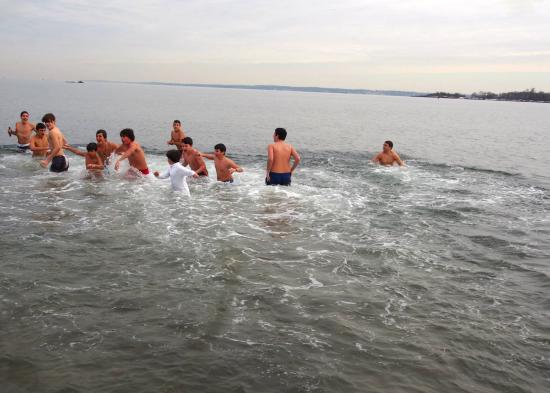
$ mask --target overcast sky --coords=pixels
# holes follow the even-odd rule
[[[194,83],[263,84],[427,91],[457,91],[467,93],[482,90],[499,92],[529,88],[550,91],[550,0],[423,0],[412,1],[376,0],[283,0],[273,1],[251,0],[110,0],[58,0],[12,1],[0,0],[0,76],[11,79],[53,79],[57,80],[92,79]]]

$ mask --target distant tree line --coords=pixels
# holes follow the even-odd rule
[[[481,92],[473,93],[471,96],[472,99],[483,99],[504,100],[525,101],[550,102],[550,93],[546,93],[542,91],[537,92],[534,88],[518,92],[509,92],[497,94],[490,92]]]
[[[419,97],[441,98],[459,99],[460,98],[483,100],[495,100],[518,101],[546,102],[550,102],[550,93],[546,93],[541,91],[537,91],[533,88],[518,92],[509,92],[497,94],[492,92],[486,92],[482,91],[473,93],[469,96],[463,94],[457,93],[439,92],[422,95]]]

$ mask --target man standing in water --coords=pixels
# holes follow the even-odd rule
[[[266,175],[265,181],[266,185],[284,185],[289,186],[291,183],[291,176],[301,160],[299,155],[292,145],[285,142],[287,134],[286,130],[283,128],[277,128],[273,135],[274,144],[268,145],[268,155]],[[294,159],[293,166],[290,168],[290,161],[291,157]]]
[[[206,165],[200,154],[197,150],[193,148],[193,141],[191,137],[185,137],[182,141],[182,154],[181,159],[183,167],[189,165],[192,170],[196,172],[197,175],[202,176],[208,176],[208,172],[206,168]]]
[[[97,149],[97,153],[100,157],[105,165],[108,165],[108,160],[112,153],[117,150],[118,146],[117,144],[107,140],[107,131],[101,129],[96,132]]]
[[[400,166],[404,166],[404,163],[399,156],[393,149],[393,141],[388,140],[383,143],[383,151],[376,155],[372,160],[372,162],[377,162],[382,165],[391,166],[396,163]]]
[[[50,148],[50,154],[46,157],[47,158],[39,163],[45,168],[46,168],[51,161],[50,171],[55,172],[63,172],[68,170],[69,166],[68,160],[64,154],[63,147],[66,142],[65,138],[56,125],[56,120],[54,114],[48,113],[42,117],[42,121],[46,126],[48,130],[48,140]]]
[[[182,129],[180,120],[174,120],[173,123],[173,130],[171,133],[171,139],[166,143],[170,145],[175,145],[179,150],[180,149],[182,141],[185,137],[185,133]]]
[[[135,140],[134,131],[129,128],[121,130],[120,135],[122,143],[117,149],[115,153],[120,155],[115,162],[115,170],[118,171],[121,161],[127,158],[131,167],[127,174],[134,168],[140,171],[144,175],[149,175],[149,170],[145,158],[144,152],[140,145]]]
[[[33,153],[33,157],[41,157],[45,158],[47,156],[49,148],[48,137],[46,134],[46,126],[42,123],[37,123],[35,129],[36,135],[32,136],[30,140],[30,149]]]
[[[15,128],[15,132],[10,126],[8,129],[8,135],[10,136],[15,135],[18,140],[18,148],[23,152],[29,149],[30,145],[31,133],[35,129],[35,125],[29,121],[29,113],[26,111],[22,111],[20,115],[21,121],[16,123]]]

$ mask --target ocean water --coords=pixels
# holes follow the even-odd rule
[[[191,199],[170,191],[169,182],[150,178],[127,180],[113,173],[100,180],[85,179],[83,159],[68,153],[71,167],[66,174],[50,174],[28,155],[17,153],[4,130],[0,135],[0,392],[546,392],[550,383],[550,177],[548,173],[550,154],[548,105],[543,104],[475,101],[95,83],[29,82],[0,81],[0,94],[9,98],[0,107],[0,119],[4,128],[14,124],[21,110],[28,110],[34,122],[51,110],[70,143],[82,146],[94,139],[96,129],[105,128],[114,142],[121,128],[131,127],[146,150],[149,168],[162,171],[167,165],[164,155],[172,120],[179,119],[200,150],[211,151],[215,143],[225,142],[229,156],[245,168],[235,185],[220,184],[209,178],[190,182]],[[275,127],[285,127],[303,159],[290,187],[263,187],[267,145]],[[408,167],[379,167],[368,162],[386,139],[392,139]]]

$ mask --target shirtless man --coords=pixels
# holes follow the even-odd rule
[[[233,161],[225,156],[226,149],[225,145],[220,143],[214,146],[215,152],[213,153],[200,153],[202,157],[214,160],[217,174],[217,180],[223,182],[233,183],[234,179],[233,180],[232,174],[236,172],[243,172],[243,169],[239,166]]]
[[[289,186],[291,183],[291,176],[301,160],[299,155],[292,145],[285,142],[287,134],[286,130],[283,128],[277,128],[272,136],[275,143],[268,145],[268,156],[265,183],[267,185],[285,185]],[[291,156],[294,160],[292,167],[290,167],[290,162]]]
[[[42,122],[44,122],[48,130],[48,140],[51,152],[47,155],[46,159],[40,162],[40,163],[45,169],[51,161],[50,171],[55,172],[63,172],[68,170],[69,166],[68,159],[64,156],[63,146],[66,142],[65,138],[59,129],[56,125],[56,120],[54,114],[48,113],[42,117]]]
[[[183,166],[189,165],[192,170],[196,172],[197,175],[202,176],[208,176],[208,172],[206,168],[206,164],[202,158],[200,152],[193,148],[193,141],[191,137],[185,137],[182,141],[182,151],[181,162]]]
[[[15,128],[15,132],[10,126],[8,129],[8,135],[10,136],[15,135],[18,140],[18,148],[23,152],[29,149],[30,145],[31,134],[35,127],[33,123],[29,122],[29,113],[26,111],[22,111],[20,115],[21,121],[16,123]]]
[[[121,161],[127,158],[131,167],[127,174],[128,174],[132,168],[139,170],[144,175],[149,175],[149,170],[145,158],[144,152],[140,145],[136,142],[133,130],[129,128],[121,130],[120,135],[122,143],[116,150],[115,153],[120,155],[115,162],[115,169],[117,172],[120,166],[120,161]]]
[[[383,151],[376,155],[372,160],[372,162],[377,162],[382,165],[391,166],[396,163],[400,166],[404,166],[404,163],[396,152],[392,150],[393,148],[393,142],[388,140],[384,142],[383,147]]]
[[[46,157],[50,149],[49,148],[48,138],[46,134],[46,126],[42,123],[37,123],[35,129],[35,135],[31,137],[30,142],[30,150],[33,152],[32,157]]]
[[[174,120],[173,125],[173,130],[171,133],[171,138],[167,143],[167,144],[171,145],[175,145],[179,150],[183,139],[185,138],[185,134],[183,130],[182,129],[180,120]]]
[[[97,151],[98,145],[92,142],[86,146],[86,152],[81,151],[81,150],[67,144],[63,145],[65,149],[70,151],[77,155],[81,156],[85,158],[85,165],[88,172],[90,176],[95,177],[100,177],[104,168],[103,161],[101,157]]]
[[[108,160],[112,153],[119,147],[117,144],[107,140],[107,131],[101,129],[96,132],[97,150],[97,154],[101,157],[102,161],[105,165],[108,165]]]

